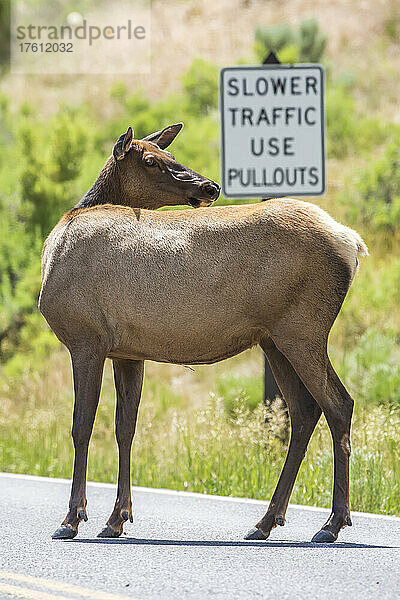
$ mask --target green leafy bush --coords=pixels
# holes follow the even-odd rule
[[[71,110],[63,109],[55,118],[52,124],[50,139],[50,154],[49,177],[53,182],[63,183],[74,180],[79,176],[81,168],[82,156],[85,152],[86,148],[87,136],[83,124],[77,117],[77,113]]]
[[[299,53],[299,48],[295,43],[286,45],[277,53],[277,57],[280,63],[285,64],[294,64],[300,62]]]
[[[27,234],[24,223],[18,218],[14,210],[10,207],[6,208],[3,201],[0,205],[0,303],[1,308],[0,315],[0,359],[3,363],[12,357],[14,353],[20,350],[19,341],[21,330],[25,324],[27,316],[36,311],[36,304],[40,283],[40,263],[38,259],[41,249],[41,241],[38,237]]]
[[[335,348],[332,353],[334,363],[340,375],[350,390],[355,390],[355,400],[362,406],[380,405],[388,409],[400,409],[400,371],[398,367],[400,356],[400,349],[397,342],[395,333],[389,329],[382,331],[378,328],[371,327],[358,337],[356,346],[345,353],[338,353]]]
[[[81,119],[71,111],[61,110],[47,126],[31,118],[22,117],[19,123],[16,136],[20,145],[20,158],[21,166],[20,173],[21,209],[20,214],[33,230],[39,229],[43,238],[47,234],[66,210],[70,208],[80,195],[73,183],[80,174],[87,136]]]
[[[261,63],[267,54],[272,51],[276,53],[280,51],[286,46],[295,44],[295,35],[293,29],[287,24],[278,24],[280,25],[264,26],[260,26],[255,29],[256,50]]]
[[[346,204],[348,217],[354,223],[360,223],[364,226],[376,231],[381,230],[393,234],[399,230],[400,226],[400,139],[398,134],[387,146],[382,156],[372,161],[368,168],[361,172],[355,185],[350,197],[347,191],[342,197],[342,202]]]
[[[400,31],[400,19],[398,11],[398,6],[392,8],[391,12],[388,15],[383,24],[384,28],[384,32],[391,42],[398,42],[398,39]]]
[[[218,103],[218,69],[214,64],[199,58],[194,60],[189,69],[182,78],[183,89],[186,97],[186,110],[193,115],[205,115],[212,109],[217,109]]]
[[[298,35],[300,62],[304,62],[317,63],[322,61],[325,51],[328,37],[319,30],[318,22],[314,19],[310,19],[302,22],[300,25]]]
[[[326,91],[326,111],[328,144],[327,142],[328,156],[338,159],[342,159],[350,155],[371,153],[385,141],[389,132],[389,128],[379,120],[362,113],[357,109],[353,94],[348,88],[339,85],[329,84]]]
[[[44,354],[54,345],[55,338],[50,333],[37,309],[37,301],[40,288],[40,257],[43,240],[65,211],[69,209],[81,195],[77,181],[80,176],[86,150],[87,125],[83,116],[63,108],[47,123],[37,118],[29,105],[23,105],[18,113],[11,118],[7,102],[0,99],[0,119],[3,126],[2,137],[4,150],[0,164],[0,346],[0,358],[4,373],[15,373],[20,369],[26,369],[35,358]],[[18,165],[19,174],[15,179],[15,165]]]
[[[280,62],[292,63],[299,62],[308,63],[321,62],[324,56],[327,40],[326,35],[320,31],[318,23],[315,19],[310,19],[302,22],[297,30],[293,29],[289,25],[285,24],[270,26],[261,26],[256,29],[255,34],[256,45],[255,49],[261,63],[270,51],[277,52]]]

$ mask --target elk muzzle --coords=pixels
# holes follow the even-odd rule
[[[193,208],[206,207],[210,206],[219,196],[221,187],[215,182],[211,180],[203,180],[199,185],[199,191],[194,195],[188,197],[188,202]]]

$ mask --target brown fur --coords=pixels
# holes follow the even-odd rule
[[[103,364],[106,357],[113,358],[117,396],[117,437],[120,453],[120,474],[116,506],[102,535],[120,535],[125,518],[131,517],[129,456],[141,391],[144,360],[186,364],[212,363],[234,355],[259,343],[267,356],[289,408],[292,425],[292,437],[284,469],[267,513],[257,526],[258,535],[267,537],[274,526],[282,523],[296,475],[315,424],[323,410],[332,432],[335,454],[335,482],[332,514],[323,528],[335,540],[341,527],[349,523],[348,470],[350,422],[353,402],[331,366],[327,353],[328,335],[357,269],[357,253],[367,253],[366,246],[357,233],[339,224],[316,206],[299,200],[285,199],[254,205],[156,213],[124,206],[99,206],[70,212],[62,218],[47,240],[42,259],[43,283],[39,302],[40,310],[57,336],[68,348],[72,356],[76,396],[73,433],[76,454],[73,486],[69,511],[63,525],[75,533],[86,507],[85,484],[87,450],[97,405]]]
[[[39,306],[55,332],[69,348],[76,336],[73,325],[81,332],[83,310],[87,328],[101,338],[107,356],[189,364],[214,362],[231,356],[259,342],[265,335],[278,334],[282,323],[295,307],[297,319],[323,318],[329,322],[336,315],[356,268],[356,246],[351,264],[347,262],[335,244],[342,231],[339,227],[337,237],[326,226],[314,208],[300,201],[277,200],[264,204],[161,213],[143,210],[134,212],[128,207],[101,206],[71,213],[64,217],[49,238],[43,260],[43,290]],[[68,331],[63,331],[64,325],[52,317],[53,305],[57,315],[61,313],[68,324]],[[315,271],[324,273],[324,288],[320,289],[320,280],[315,278]]]

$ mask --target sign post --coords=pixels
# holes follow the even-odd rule
[[[223,68],[220,73],[221,149],[222,171],[222,188],[224,196],[228,198],[260,197],[265,200],[276,197],[293,196],[319,196],[325,192],[325,116],[324,93],[324,68],[317,64],[282,65],[272,51],[261,66],[236,66]],[[280,393],[267,360],[265,360],[265,401],[271,401]]]

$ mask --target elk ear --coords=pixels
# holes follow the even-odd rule
[[[157,145],[162,149],[167,148],[172,142],[181,130],[183,126],[183,123],[178,123],[167,127],[160,131],[155,132],[144,138],[142,141],[149,141]]]
[[[113,155],[116,160],[121,160],[125,155],[131,147],[131,143],[133,139],[133,131],[131,126],[129,126],[126,132],[121,135],[118,139],[114,146],[113,151]]]

